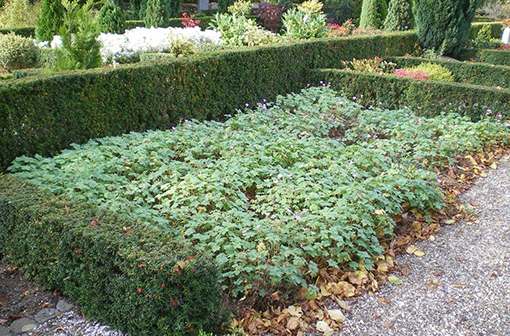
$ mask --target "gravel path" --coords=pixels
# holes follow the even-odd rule
[[[506,336],[510,335],[510,158],[505,156],[497,170],[490,171],[487,178],[481,180],[461,197],[463,203],[478,202],[477,211],[479,223],[468,224],[458,223],[452,226],[443,226],[433,241],[421,242],[415,245],[426,254],[422,257],[407,255],[398,256],[396,260],[402,269],[410,270],[408,276],[396,273],[403,281],[402,285],[385,284],[372,298],[367,295],[351,300],[352,312],[346,315],[347,319],[342,330],[336,335],[415,335],[426,336],[447,335],[472,336],[477,335]]]

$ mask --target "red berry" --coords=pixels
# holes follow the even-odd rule
[[[137,293],[141,294],[142,293],[142,289],[140,288],[138,288],[137,291]]]
[[[165,288],[167,286],[164,284],[165,283],[161,284],[161,288]]]

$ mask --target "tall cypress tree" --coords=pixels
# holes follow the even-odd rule
[[[402,31],[412,29],[414,26],[414,17],[412,11],[412,6],[411,4],[412,0],[391,0],[388,7],[388,14],[384,23],[384,29],[388,31]]]
[[[385,0],[363,0],[360,21],[360,26],[365,29],[377,29],[382,28],[385,19],[387,14],[387,5]]]
[[[467,39],[474,16],[477,8],[482,5],[483,0],[415,0],[414,12],[418,38],[422,47],[444,55],[456,55]]]
[[[63,24],[63,20],[64,10],[62,5],[61,0],[43,0],[41,6],[41,10],[40,15],[37,21],[35,32],[36,40],[39,41],[51,41],[53,38],[53,36],[58,34],[60,28]]]

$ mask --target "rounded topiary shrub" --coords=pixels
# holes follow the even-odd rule
[[[0,33],[0,67],[9,72],[19,69],[29,68],[35,66],[38,56],[38,50],[34,43],[31,39],[16,35],[13,33],[2,35]]]

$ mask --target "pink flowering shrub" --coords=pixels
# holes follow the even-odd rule
[[[421,70],[401,69],[397,69],[394,71],[394,75],[401,77],[410,77],[414,79],[423,80],[429,79],[430,74],[425,73]]]
[[[182,13],[181,23],[184,28],[192,28],[198,26],[200,22],[200,20],[194,20],[195,15],[193,14],[192,13],[189,17],[188,14],[185,12]]]

